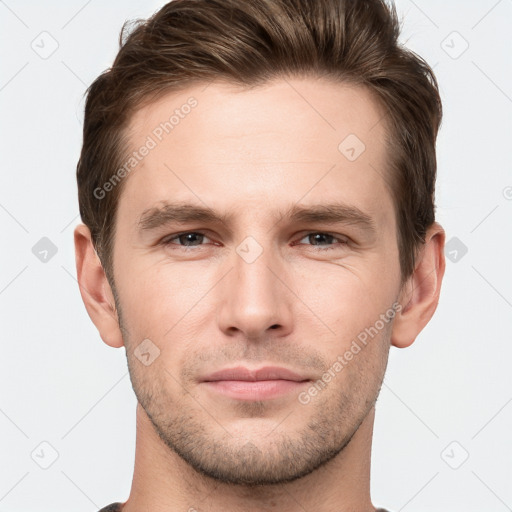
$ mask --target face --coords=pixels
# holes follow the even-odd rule
[[[310,473],[340,453],[374,406],[386,367],[395,302],[400,294],[400,270],[393,202],[385,181],[386,167],[385,131],[379,106],[365,89],[306,78],[274,81],[250,90],[216,82],[166,96],[136,113],[129,128],[133,149],[156,142],[126,179],[119,203],[113,256],[117,306],[133,388],[142,407],[166,445],[199,472],[224,482],[249,485],[290,481]],[[161,127],[178,108],[177,116],[167,134]]]

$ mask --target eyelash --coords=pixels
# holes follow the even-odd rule
[[[191,234],[200,235],[208,238],[207,234],[200,231],[190,231],[176,234],[169,237],[164,238],[160,243],[165,246],[176,246],[185,251],[189,251],[195,247],[199,247],[205,244],[201,244],[198,246],[188,246],[177,244],[172,243],[172,241],[178,239],[183,236]],[[312,235],[326,235],[335,239],[333,240],[338,240],[341,245],[348,245],[348,240],[339,237],[332,233],[324,232],[316,231],[318,232],[310,232],[303,236],[300,240],[301,240]],[[338,248],[333,244],[326,247],[311,245],[313,247],[318,251],[326,251]],[[173,251],[175,248],[173,247]]]

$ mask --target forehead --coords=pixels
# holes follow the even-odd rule
[[[136,163],[128,174],[120,203],[130,204],[130,210],[140,212],[164,200],[173,199],[223,204],[232,208],[241,207],[265,198],[269,206],[279,200],[288,202],[307,197],[313,199],[343,199],[374,211],[389,206],[390,199],[385,180],[387,158],[385,140],[384,110],[368,89],[314,78],[275,79],[259,87],[243,88],[222,81],[199,85],[165,95],[135,113],[129,126],[130,152],[138,153]]]

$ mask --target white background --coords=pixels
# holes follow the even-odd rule
[[[135,448],[135,399],[128,375],[124,349],[115,350],[103,344],[83,305],[76,281],[72,233],[79,220],[75,172],[81,144],[84,89],[113,61],[123,20],[149,16],[165,3],[147,0],[42,2],[0,0],[0,100],[1,118],[0,224],[3,238],[0,254],[0,308],[2,333],[0,367],[0,511],[95,511],[113,501],[126,501],[130,490]],[[455,262],[448,260],[438,311],[410,349],[392,349],[386,378],[377,406],[373,452],[372,495],[374,503],[395,512],[497,512],[512,510],[512,335],[512,33],[512,0],[451,1],[401,0],[396,4],[405,24],[401,41],[425,58],[437,74],[444,106],[444,117],[438,143],[437,215],[450,240],[455,236],[469,251]],[[45,30],[59,43],[56,51],[44,60],[30,46]],[[46,264],[37,259],[31,249],[43,237],[48,237],[59,250]],[[51,462],[52,450],[41,442],[49,442],[59,457],[47,470],[37,465]],[[461,55],[465,39],[470,46]]]

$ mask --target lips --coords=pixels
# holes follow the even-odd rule
[[[286,380],[290,381],[301,382],[310,380],[308,377],[302,376],[297,373],[283,367],[269,366],[253,370],[240,366],[239,367],[229,368],[218,371],[208,375],[202,381],[206,382],[227,381],[247,381],[252,382],[270,380]]]
[[[225,399],[243,401],[268,400],[291,395],[298,392],[310,379],[284,367],[269,366],[253,369],[240,366],[239,367],[229,368],[214,372],[201,379],[202,385],[217,396],[222,395]]]

